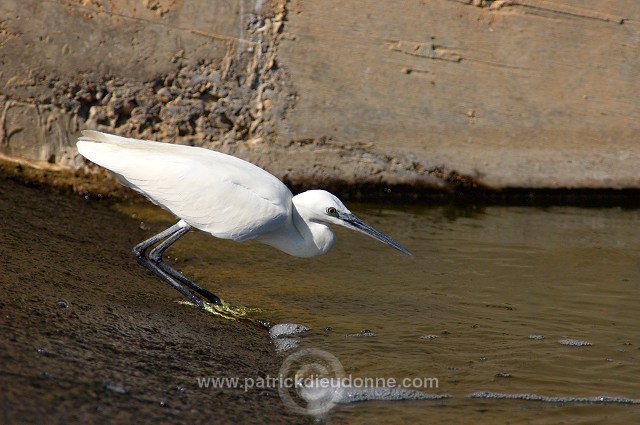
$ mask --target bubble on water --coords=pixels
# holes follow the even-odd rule
[[[295,338],[275,338],[274,341],[276,352],[281,353],[297,348],[301,342]]]
[[[500,399],[517,400],[534,401],[552,403],[564,403],[587,404],[625,404],[640,405],[640,399],[632,399],[620,396],[608,396],[604,395],[588,397],[574,396],[548,396],[526,393],[498,393],[486,391],[482,391],[467,395],[468,398],[485,399]]]
[[[297,348],[301,342],[295,337],[311,330],[307,327],[299,324],[289,323],[281,323],[275,325],[270,328],[269,333],[275,345],[276,352],[281,353]]]
[[[545,337],[543,335],[539,335],[531,334],[533,335],[529,335],[528,338],[534,340],[543,340]]]
[[[581,340],[577,340],[569,338],[563,338],[558,341],[561,345],[572,346],[580,347],[585,346],[591,346],[594,345],[590,342]]]
[[[279,338],[279,337],[296,335],[307,332],[311,329],[303,325],[290,323],[281,323],[275,325],[271,327],[269,331],[271,338]]]
[[[420,337],[420,339],[429,340],[433,340],[438,338],[438,335],[435,335],[431,334],[429,335],[425,335]]]

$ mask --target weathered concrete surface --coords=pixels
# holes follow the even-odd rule
[[[121,134],[201,145],[238,155],[263,166],[294,186],[344,184],[408,184],[419,188],[461,186],[557,188],[640,188],[640,143],[640,4],[635,0],[604,2],[593,0],[532,0],[490,1],[444,0],[392,2],[364,1],[183,1],[86,0],[64,1],[10,0],[0,3],[0,153],[10,157],[44,161],[70,167],[82,166],[72,143],[82,128],[95,128]]]
[[[316,139],[323,136],[346,143],[373,143],[379,151],[415,154],[423,164],[445,166],[491,186],[558,187],[638,187],[640,183],[640,27],[640,3],[634,0],[610,2],[595,1],[545,0],[479,2],[443,1],[404,1],[401,6],[386,2],[293,2],[278,56],[287,65],[294,87],[303,87],[298,103],[279,128],[281,137]]]
[[[272,133],[268,125],[278,113],[271,105],[270,96],[287,92],[281,85],[283,71],[274,70],[274,37],[262,43],[263,33],[256,30],[266,26],[264,17],[244,11],[237,2],[224,2],[114,1],[45,1],[3,1],[0,11],[5,17],[0,34],[0,48],[3,71],[0,80],[3,96],[1,150],[5,155],[77,166],[83,162],[75,156],[75,139],[81,128],[93,128],[201,144],[213,143],[220,145]],[[267,15],[282,20],[283,12],[277,14],[264,3],[260,9]],[[251,34],[254,40],[245,39],[244,33]],[[272,70],[267,77],[262,74],[263,70]]]

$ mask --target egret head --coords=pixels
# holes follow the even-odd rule
[[[409,251],[393,240],[364,222],[348,210],[348,209],[335,195],[323,190],[312,190],[301,193],[295,197],[295,203],[296,207],[306,220],[318,223],[339,225],[363,233],[380,241],[408,255],[412,255]]]

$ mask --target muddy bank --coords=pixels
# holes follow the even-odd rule
[[[282,423],[305,422],[306,418],[293,415],[283,409],[277,390],[199,389],[196,377],[222,376],[256,377],[277,374],[281,360],[276,357],[265,329],[247,322],[234,322],[217,318],[176,302],[178,294],[135,263],[129,248],[146,235],[137,223],[112,211],[99,202],[67,197],[41,189],[28,188],[11,180],[0,178],[0,419],[0,423],[217,423]]]
[[[640,207],[640,189],[556,189],[518,188],[499,190],[489,188],[452,172],[446,179],[450,186],[446,188],[435,189],[420,185],[352,184],[345,181],[324,181],[313,185],[296,183],[284,180],[288,187],[295,193],[314,188],[320,187],[330,191],[346,201],[365,201],[383,204],[402,202],[437,204],[454,204],[462,206],[499,205],[547,206],[558,205],[589,207],[621,206],[626,207]],[[63,193],[79,195],[89,199],[108,199],[117,201],[139,199],[141,196],[118,182],[112,175],[103,169],[80,170],[58,169],[46,164],[29,161],[16,162],[0,158],[0,176],[31,186],[47,186]]]

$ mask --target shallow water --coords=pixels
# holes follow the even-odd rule
[[[430,386],[410,385],[428,394],[450,395],[450,399],[392,402],[378,401],[338,405],[325,416],[326,423],[392,423],[396,422],[497,423],[506,421],[540,423],[591,423],[606,419],[614,423],[640,422],[640,406],[620,403],[588,404],[588,397],[606,396],[640,400],[640,210],[606,209],[497,207],[475,208],[433,207],[375,208],[370,205],[349,205],[352,211],[411,250],[415,256],[409,258],[363,235],[337,228],[338,243],[328,255],[310,260],[296,259],[257,243],[238,244],[214,239],[202,233],[189,234],[167,252],[179,269],[229,302],[262,308],[258,316],[273,323],[298,323],[312,329],[300,338],[300,347],[327,351],[338,359],[348,376],[428,382]],[[150,235],[172,221],[152,208],[120,205],[120,209],[144,222]],[[551,397],[546,401],[470,398],[471,394],[484,391],[509,395],[521,394]]]

